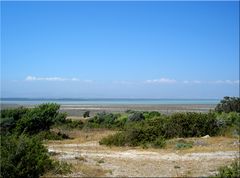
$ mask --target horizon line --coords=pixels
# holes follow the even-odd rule
[[[115,97],[80,97],[76,98],[72,97],[1,97],[0,100],[115,100],[135,100],[219,100],[224,98],[148,98],[130,97],[119,97],[121,98]],[[232,97],[238,97],[236,96],[229,96]]]

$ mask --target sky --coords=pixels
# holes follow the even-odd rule
[[[212,2],[208,1],[196,2],[129,2],[43,2],[1,2],[1,97],[66,98],[174,98],[220,99],[224,96],[239,96],[239,1],[225,2]]]

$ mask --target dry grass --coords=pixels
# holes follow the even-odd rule
[[[239,138],[224,137],[220,136],[207,138],[177,138],[168,140],[165,149],[158,149],[152,148],[144,149],[140,147],[109,147],[98,144],[99,140],[111,134],[117,133],[115,131],[104,129],[90,129],[86,130],[74,130],[64,131],[74,139],[69,140],[53,141],[49,141],[47,145],[54,148],[54,147],[62,152],[76,152],[76,157],[65,159],[63,160],[72,164],[73,168],[72,169],[73,173],[66,176],[71,177],[94,177],[117,176],[129,176],[127,175],[136,176],[149,176],[164,175],[168,177],[175,176],[179,177],[200,176],[206,176],[213,175],[217,168],[224,165],[230,164],[232,160],[230,159],[226,159],[222,160],[217,158],[209,159],[203,157],[189,160],[185,160],[181,159],[173,161],[171,160],[157,160],[148,159],[147,152],[151,157],[151,152],[157,152],[161,155],[169,155],[170,159],[173,153],[183,157],[185,153],[197,153],[225,151],[239,151],[239,145],[233,143],[238,142]],[[110,154],[115,155],[126,151],[130,149],[130,153],[134,154],[136,150],[137,154],[146,154],[146,160],[137,159],[140,157],[133,158],[131,157],[105,157],[104,154]],[[176,145],[181,139],[193,143],[193,147],[185,149],[176,150]],[[80,145],[67,146],[62,144],[78,144]],[[56,159],[60,156],[55,154],[54,158]]]
[[[73,172],[82,174],[85,177],[98,177],[105,176],[108,172],[109,174],[109,170],[105,170],[100,166],[96,164],[97,165],[91,164],[92,165],[78,161],[77,164],[72,164],[73,166]]]
[[[85,118],[82,116],[69,116],[65,119],[78,120],[84,121],[89,118]]]
[[[87,163],[84,159],[84,161],[76,159],[77,160],[74,160],[66,161],[71,164],[71,169],[72,173],[65,175],[58,175],[52,174],[54,173],[50,171],[44,174],[42,177],[76,177],[104,177],[107,175],[105,174],[111,173],[111,170],[106,170],[102,168],[99,164],[91,164]]]
[[[216,136],[218,137],[203,138],[199,138],[195,137],[191,138],[184,138],[171,139],[167,141],[167,146],[166,144],[165,150],[170,150],[168,151],[176,150],[175,146],[178,142],[180,139],[188,142],[192,142],[194,147],[185,149],[179,150],[177,150],[177,152],[182,153],[204,152],[213,152],[221,150],[222,151],[239,151],[239,147],[236,145],[234,145],[234,142],[238,142],[239,139],[237,138],[226,137],[220,136]],[[199,145],[195,144],[198,142],[202,143],[202,146],[201,144]]]
[[[144,149],[140,147],[109,147],[98,144],[99,140],[106,136],[117,132],[105,129],[90,129],[88,130],[74,130],[68,131],[69,135],[75,139],[70,140],[54,141],[49,141],[47,145],[61,152],[64,152],[63,157],[65,153],[70,152],[76,153],[76,156],[67,158],[65,157],[64,161],[72,164],[73,168],[73,173],[66,176],[71,177],[85,177],[126,176],[155,176],[164,175],[168,177],[176,176],[178,177],[201,176],[206,176],[213,175],[217,168],[224,165],[230,164],[232,160],[231,158],[225,158],[224,161],[220,158],[207,158],[203,156],[201,157],[196,156],[196,159],[191,158],[190,160],[181,158],[177,159],[173,159],[176,155],[184,157],[185,153],[204,153],[224,151],[240,151],[238,145],[232,143],[238,142],[238,138],[220,137],[222,136],[206,138],[181,138],[171,139],[167,141],[166,149],[158,149],[152,148]],[[181,139],[193,143],[193,147],[185,149],[176,150],[176,145]],[[168,156],[169,160],[163,159],[153,159],[153,155],[156,151],[158,155]],[[140,159],[142,154],[146,154],[146,159]],[[126,150],[127,152],[126,156],[121,157],[121,154],[125,152]],[[67,146],[62,144],[78,144],[76,145],[69,145]],[[61,155],[52,156],[56,159]],[[105,155],[113,155],[111,158]],[[139,154],[139,156],[134,157],[135,154]],[[119,154],[119,157],[113,157]]]
[[[47,142],[50,144],[54,143],[59,144],[75,144],[87,142],[92,141],[98,141],[102,139],[104,137],[108,136],[108,135],[116,133],[116,131],[109,130],[105,129],[90,129],[80,130],[75,129],[71,130],[66,130],[63,132],[71,137],[69,138],[74,138],[72,139],[57,141],[51,141]]]

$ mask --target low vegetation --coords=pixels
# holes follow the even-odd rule
[[[66,114],[58,112],[60,106],[56,104],[43,104],[31,109],[22,108],[3,110],[1,112],[1,120],[0,124],[1,132],[1,172],[0,176],[4,178],[18,177],[22,178],[33,177],[38,177],[48,171],[52,171],[58,173],[66,173],[68,169],[66,170],[66,165],[58,162],[51,159],[47,150],[41,141],[48,139],[65,139],[69,137],[61,132],[55,133],[50,130],[53,125],[62,123],[63,124],[68,123],[66,120]]]
[[[217,173],[216,177],[225,178],[233,178],[237,177],[236,178],[240,176],[240,163],[239,159],[236,159],[232,164],[228,166],[220,167],[219,170],[218,175]]]
[[[238,112],[239,114],[240,110],[240,98],[238,97],[231,97],[225,96],[227,97],[224,97],[216,107],[215,110],[217,112],[223,112],[227,113],[232,112]]]
[[[41,175],[46,171],[52,168],[52,160],[49,158],[47,149],[45,148],[39,140],[33,137],[29,137],[25,135],[20,135],[19,137],[15,136],[3,136],[1,142],[1,177],[18,177],[22,178],[27,177],[39,177],[39,175]]]
[[[90,117],[90,111],[86,111],[83,113],[83,117],[85,117],[83,118]]]
[[[54,104],[44,104],[31,108],[22,108],[1,110],[0,128],[2,141],[1,142],[1,177],[38,177],[47,172],[53,172],[53,174],[67,173],[71,172],[70,165],[51,160],[47,150],[42,143],[43,140],[56,140],[69,139],[69,136],[62,132],[62,130],[82,129],[103,128],[117,130],[117,133],[103,138],[99,143],[109,146],[140,146],[144,148],[152,147],[157,148],[164,148],[168,139],[176,138],[199,137],[207,135],[214,136],[223,135],[239,137],[240,133],[240,102],[239,98],[225,97],[217,106],[215,110],[208,113],[197,113],[193,112],[181,113],[174,113],[171,115],[165,115],[155,111],[151,112],[142,112],[129,110],[124,113],[118,114],[102,112],[97,114],[93,117],[89,117],[89,110],[84,113],[85,121],[77,120],[72,120],[66,119],[67,115],[59,112],[60,105]],[[228,177],[228,175],[232,176],[239,175],[239,161],[229,167],[221,168],[218,176]],[[184,149],[191,148],[194,143],[185,141],[180,139],[175,146],[176,149]]]
[[[102,144],[120,146],[137,146],[146,145],[153,146],[161,141],[160,145],[164,145],[164,139],[178,138],[193,137],[199,137],[207,135],[213,136],[220,135],[231,134],[239,134],[240,115],[237,113],[220,114],[211,112],[213,113],[175,113],[169,116],[165,115],[153,116],[136,121],[134,120],[127,120],[121,132],[107,137],[102,139],[99,144]],[[145,115],[152,115],[145,112]]]
[[[182,139],[178,141],[175,146],[176,149],[181,149],[192,148],[193,146],[193,141],[187,141],[183,139]]]

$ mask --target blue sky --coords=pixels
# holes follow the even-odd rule
[[[77,98],[81,97],[120,98],[221,98],[226,95],[233,96],[239,96],[239,2],[205,2],[1,2],[1,97],[70,97]]]

